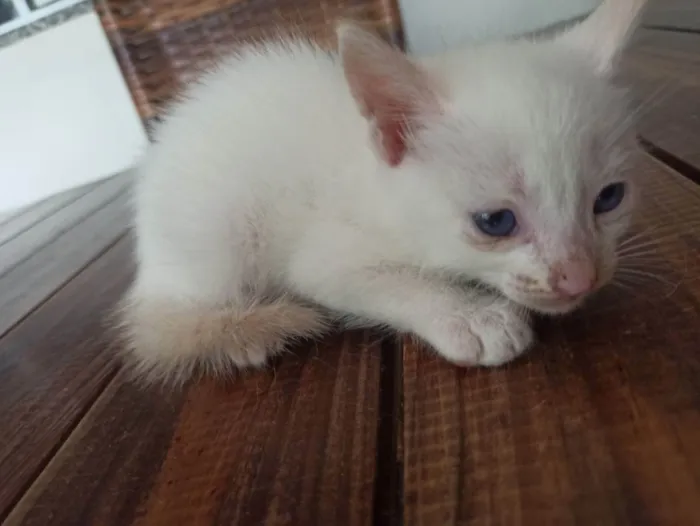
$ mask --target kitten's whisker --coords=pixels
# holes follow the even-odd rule
[[[636,246],[617,253],[618,265],[622,268],[633,266],[654,265],[660,265],[667,268],[672,267],[678,264],[681,259],[672,254],[662,254],[658,248],[640,247],[637,251],[631,248],[638,248]],[[688,273],[688,257],[689,253],[686,249],[681,252],[683,263],[683,277]]]
[[[645,241],[641,240],[637,243],[628,245],[626,246],[618,247],[617,252],[621,254],[628,252],[635,249],[647,248],[653,245],[660,246],[664,244],[669,241],[677,240],[679,236],[676,229],[676,231],[667,235],[663,237],[656,237],[652,239]]]
[[[668,80],[655,89],[652,93],[646,96],[635,109],[618,124],[611,132],[608,139],[613,143],[617,141],[623,135],[641,118],[645,116],[652,109],[662,102],[674,92],[680,88],[673,86],[672,80]]]
[[[637,256],[660,255],[657,247],[645,246],[647,247],[640,247],[636,250],[633,250],[638,247],[632,247],[629,249],[622,251],[617,251],[616,254],[620,259],[632,256]]]
[[[631,284],[623,282],[619,280],[615,279],[608,284],[615,287],[625,292],[629,293],[636,298],[644,300],[649,301],[650,299],[648,295],[641,294],[639,289]]]
[[[619,283],[623,283],[629,286],[633,286],[637,289],[645,292],[654,293],[658,292],[657,289],[652,286],[654,281],[647,278],[637,277],[635,276],[617,275],[615,281]]]
[[[639,239],[644,237],[646,234],[646,232],[641,232],[624,238],[619,241],[619,247],[623,247],[632,242]]]
[[[653,272],[648,272],[641,269],[636,269],[636,268],[631,269],[619,268],[617,271],[617,275],[622,278],[632,281],[648,283],[651,281],[657,281],[660,283],[672,283],[664,278],[651,277],[644,274],[652,274],[657,275]],[[641,275],[636,272],[638,271],[646,273]],[[629,270],[632,272],[627,272]]]
[[[633,110],[632,115],[635,117],[644,117],[651,110],[659,104],[667,99],[671,95],[679,90],[679,86],[675,84],[672,79],[669,79],[655,87],[652,92],[640,96],[639,101],[639,105]]]
[[[649,244],[658,243],[658,238],[650,238],[648,234],[644,234],[643,236],[635,237],[637,238],[627,240],[623,243],[619,243],[616,247],[617,251],[625,251],[631,248],[642,246],[642,244]]]
[[[616,276],[616,280],[625,283],[635,286],[645,291],[645,293],[649,293],[653,296],[658,296],[660,292],[666,291],[668,287],[672,287],[672,285],[654,280],[646,277],[642,277],[620,274]]]
[[[625,243],[644,236],[659,229],[661,227],[658,225],[651,225],[647,226],[638,231],[636,226],[631,228],[630,232],[620,241]]]
[[[616,277],[619,283],[623,283],[625,282],[620,280],[626,280],[630,284],[634,284],[643,286],[649,284],[648,278],[637,277],[627,276],[621,275]],[[680,285],[681,281],[680,279],[678,282],[674,283],[667,281],[662,282],[670,287],[670,291],[663,296],[666,298],[668,298],[674,294],[677,290]]]
[[[672,234],[678,235],[681,230],[677,224],[665,224],[667,225],[647,227],[643,230],[632,235],[624,238],[618,243],[620,247],[625,246],[637,240],[647,238],[651,241],[658,240],[658,235],[660,234],[666,237]],[[695,225],[690,225],[684,224],[683,226],[691,229],[695,228]],[[700,226],[700,221],[697,225]]]
[[[671,290],[667,293],[665,297],[668,298],[670,298],[678,289],[680,285],[681,281],[679,280]]]
[[[636,224],[632,226],[628,235],[624,236],[622,240],[626,241],[651,233],[671,231],[690,230],[700,227],[700,220],[688,221],[682,218],[676,218],[676,220],[659,225],[659,224],[644,225],[642,224]],[[643,228],[640,230],[636,230],[641,227]]]
[[[633,251],[622,253],[623,254],[615,253],[619,261],[634,259],[648,259],[652,260],[654,259],[663,260],[667,259],[656,249],[645,248],[639,251]]]
[[[617,249],[619,250],[615,253],[619,256],[624,256],[628,254],[638,253],[642,251],[653,251],[658,253],[658,244],[656,241],[650,242],[640,243],[626,247],[621,250]]]
[[[623,240],[618,244],[618,249],[624,248],[632,244],[632,246],[635,242],[640,243],[646,242],[647,243],[655,242],[657,240],[654,238],[649,238],[654,232],[645,231],[641,233]]]
[[[666,279],[662,277],[664,276],[660,276],[651,272],[646,272],[637,268],[631,267],[621,266],[616,270],[621,273],[635,274],[652,278],[659,279]]]
[[[638,271],[642,272],[659,273],[668,273],[669,268],[658,266],[627,266],[625,267],[620,267],[617,269],[621,275],[630,274],[633,272],[626,272],[628,271]]]
[[[621,276],[634,277],[638,277],[641,279],[655,280],[673,287],[677,287],[678,283],[675,283],[659,275],[652,272],[647,272],[639,269],[633,268],[619,268],[618,272]]]
[[[667,261],[667,258],[663,257],[655,251],[654,252],[644,251],[646,252],[633,253],[618,255],[617,259],[619,263],[630,261],[652,261],[663,262]]]
[[[627,290],[634,291],[633,287],[628,284],[626,284],[617,280],[609,281],[609,285],[621,288],[625,290]]]
[[[627,260],[618,262],[618,268],[642,268],[645,266],[667,269],[669,266],[669,262],[664,259],[631,259]]]
[[[665,273],[668,274],[668,268],[643,266],[633,266],[631,267],[621,267],[616,270],[620,276],[640,277],[645,280],[655,279],[660,282],[669,284],[672,282],[661,276]],[[659,274],[659,276],[655,278],[651,278],[650,276],[643,276],[636,274],[639,272],[643,272],[653,274]]]

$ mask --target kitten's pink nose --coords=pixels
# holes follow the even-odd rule
[[[597,272],[595,266],[590,259],[586,258],[574,259],[562,262],[553,268],[550,278],[550,284],[555,291],[563,296],[574,298],[585,294],[589,292],[594,288],[597,278]]]

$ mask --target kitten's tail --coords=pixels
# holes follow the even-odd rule
[[[199,304],[141,298],[132,293],[126,297],[117,310],[117,326],[124,340],[127,362],[131,364],[138,378],[147,382],[164,382],[182,384],[197,372],[220,374],[229,373],[238,368],[263,366],[270,356],[281,351],[290,340],[320,336],[327,328],[326,319],[316,308],[302,305],[286,298],[280,298],[274,301],[246,306],[229,305],[214,307]]]

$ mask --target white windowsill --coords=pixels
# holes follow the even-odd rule
[[[35,22],[78,4],[85,0],[58,0],[45,6],[32,10],[29,6],[26,0],[11,0],[14,6],[17,16],[1,25],[0,26],[0,36]]]

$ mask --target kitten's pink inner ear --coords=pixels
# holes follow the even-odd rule
[[[410,146],[409,141],[412,132],[421,127],[421,121],[429,112],[438,110],[437,96],[428,75],[399,50],[387,44],[378,37],[351,24],[341,24],[337,29],[340,54],[345,75],[352,94],[363,116],[371,120],[376,128],[375,138],[381,154],[389,165],[394,166],[401,162]]]

